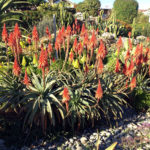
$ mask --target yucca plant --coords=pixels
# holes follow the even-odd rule
[[[37,122],[36,123],[41,125],[44,133],[45,133],[47,126],[47,120],[49,119],[51,125],[55,126],[57,120],[62,121],[64,121],[65,114],[65,110],[61,102],[56,95],[57,95],[62,88],[59,84],[58,82],[59,82],[56,78],[56,72],[49,72],[45,77],[45,82],[41,76],[37,75],[33,72],[32,73],[31,82],[27,87],[26,95],[25,95],[23,99],[20,100],[18,104],[22,104],[23,105],[22,110],[25,110],[26,114],[24,120],[24,126],[28,124],[31,126],[32,126],[33,122]]]

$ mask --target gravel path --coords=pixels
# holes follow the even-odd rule
[[[51,143],[41,140],[36,144],[31,146],[33,147],[32,148],[26,147],[22,147],[21,150],[58,150],[56,149],[63,150],[82,150],[86,149],[90,150],[94,150],[96,146],[95,146],[98,141],[99,143],[99,148],[100,150],[104,150],[114,142],[118,142],[117,147],[116,145],[116,150],[124,150],[122,149],[128,150],[128,146],[130,149],[141,150],[149,150],[150,148],[150,113],[142,114],[136,114],[136,112],[132,110],[127,110],[123,117],[125,119],[119,120],[118,125],[118,127],[114,128],[110,128],[103,125],[104,126],[98,126],[94,129],[86,129],[78,135],[65,140],[61,139],[55,143]],[[4,141],[0,139],[0,150],[8,150],[4,145]],[[140,142],[145,143],[140,148]],[[120,144],[124,142],[124,147],[122,147],[123,145]],[[9,150],[15,149],[13,148],[9,148]],[[98,133],[97,131],[98,128]]]

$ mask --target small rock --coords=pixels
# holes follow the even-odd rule
[[[75,141],[71,138],[69,141],[71,144]]]
[[[87,138],[86,137],[82,137],[80,140],[83,145],[85,145],[87,142]]]

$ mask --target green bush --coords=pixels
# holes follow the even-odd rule
[[[138,4],[136,0],[115,0],[114,4],[113,5],[114,10],[116,14],[116,18],[127,23],[131,24],[133,21],[133,17],[134,19],[137,15],[138,11]]]
[[[136,24],[135,27],[135,32],[134,33],[135,37],[138,36],[142,35],[148,37],[150,36],[150,24],[148,23],[138,23],[140,24]]]
[[[149,17],[145,15],[142,13],[138,13],[137,17],[135,18],[135,22],[138,23],[149,23]]]
[[[78,4],[76,8],[77,11],[83,12],[87,12],[90,14],[88,15],[97,16],[98,15],[100,8],[101,4],[99,0],[91,0],[93,1],[89,0],[84,0],[84,1]]]
[[[138,90],[137,89],[136,94],[135,100],[136,99],[135,105],[136,109],[140,110],[144,110],[150,108],[150,93],[146,92],[142,90]]]

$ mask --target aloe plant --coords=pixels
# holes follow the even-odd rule
[[[9,109],[16,109],[16,107],[19,101],[23,98],[25,94],[24,89],[25,87],[22,82],[20,82],[19,78],[12,75],[12,73],[7,73],[3,71],[0,71],[0,105],[4,104],[3,105],[3,107],[1,107],[1,110],[4,111],[8,110],[9,112]]]
[[[49,120],[51,125],[55,126],[56,124],[56,120],[60,120],[64,121],[65,115],[65,110],[60,100],[56,96],[62,88],[62,87],[59,86],[58,81],[57,79],[56,81],[56,76],[55,72],[51,72],[46,75],[45,80],[45,85],[43,79],[38,75],[34,74],[34,72],[32,72],[31,85],[28,86],[27,89],[25,97],[23,99],[22,98],[18,104],[23,104],[23,108],[21,109],[24,109],[26,113],[24,121],[24,127],[27,123],[28,124],[32,126],[33,121],[34,122],[41,122],[41,125],[44,133],[45,133],[47,124],[47,120]]]

